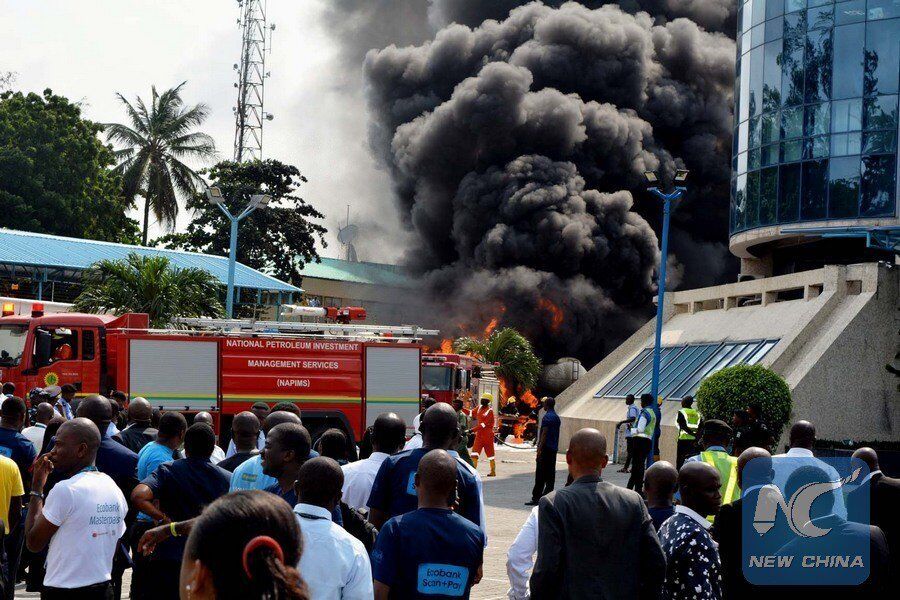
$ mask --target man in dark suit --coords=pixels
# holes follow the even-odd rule
[[[122,430],[120,434],[122,444],[135,453],[139,453],[144,446],[156,440],[159,431],[151,426],[151,422],[153,410],[151,405],[146,399],[138,397],[132,400],[127,410],[127,414],[129,425]]]
[[[582,429],[571,438],[566,458],[573,483],[540,499],[538,513],[538,548],[537,558],[530,582],[531,596],[534,600],[551,599],[617,598],[658,598],[666,568],[665,558],[645,504],[639,494],[602,481],[601,474],[608,461],[606,438],[595,429]]]
[[[742,497],[729,504],[722,505],[711,530],[712,537],[719,545],[719,551],[725,596],[730,599],[738,599],[758,597],[755,587],[747,582],[742,571],[742,508],[746,499],[750,506],[755,505],[760,486],[756,486],[744,491]],[[757,447],[752,447],[743,451],[738,458],[737,465],[738,486],[743,489],[742,475],[745,467],[751,460],[758,458],[771,461],[771,455],[767,450]]]
[[[890,551],[891,572],[896,574],[900,564],[900,479],[891,478],[884,475],[880,469],[878,456],[874,449],[865,447],[855,451],[852,457],[865,463],[869,469],[868,523],[879,527],[885,535]],[[848,514],[851,521],[857,515],[864,515],[865,511],[861,512],[864,492],[861,486],[848,495]]]

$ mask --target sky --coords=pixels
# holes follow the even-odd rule
[[[188,81],[182,96],[188,104],[205,102],[212,111],[202,130],[214,137],[221,159],[231,159],[233,152],[236,63],[240,53],[239,9],[236,0],[0,0],[0,71],[15,72],[14,90],[39,92],[46,88],[82,104],[84,116],[98,122],[123,121],[124,111],[116,96],[149,98],[152,84],[161,90]],[[300,196],[325,214],[325,224],[329,229],[329,246],[322,255],[338,257],[343,253],[335,237],[339,223],[345,222],[348,204],[352,220],[364,229],[358,247],[361,260],[392,261],[398,257],[400,228],[387,174],[378,170],[367,148],[365,104],[361,96],[361,71],[349,70],[341,62],[337,46],[323,26],[322,15],[326,0],[269,0],[268,21],[277,24],[266,68],[272,73],[266,84],[265,110],[275,116],[264,128],[263,156],[296,165],[310,181],[300,189]],[[190,220],[190,213],[182,212],[177,226],[183,229]]]

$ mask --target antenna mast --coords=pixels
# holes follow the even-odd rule
[[[237,0],[241,13],[238,23],[242,30],[242,42],[240,62],[233,65],[238,74],[238,81],[234,84],[238,91],[237,102],[234,112],[236,117],[234,147],[234,160],[238,162],[262,158],[263,121],[274,119],[272,115],[264,111],[264,81],[270,74],[265,67],[266,54],[271,51],[272,32],[276,29],[274,24],[266,25],[266,0]]]

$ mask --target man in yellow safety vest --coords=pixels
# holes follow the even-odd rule
[[[676,468],[680,469],[687,457],[696,453],[696,437],[700,421],[700,413],[692,407],[694,401],[692,396],[685,396],[681,402],[681,408],[678,412],[676,420],[679,431],[677,446],[677,453]]]
[[[738,482],[737,457],[731,456],[727,448],[731,440],[732,428],[722,420],[708,420],[703,423],[701,430],[701,446],[704,450],[698,455],[689,458],[684,462],[704,462],[714,467],[719,472],[721,483],[720,490],[723,505],[731,503],[740,498],[741,490]],[[707,516],[710,521],[714,520],[714,516]]]

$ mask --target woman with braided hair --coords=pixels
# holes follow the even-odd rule
[[[287,503],[266,492],[258,491],[237,491],[222,497],[211,504],[193,521],[182,564],[180,580],[180,600],[310,600],[307,588],[296,568],[302,551],[302,540],[296,519]]]

